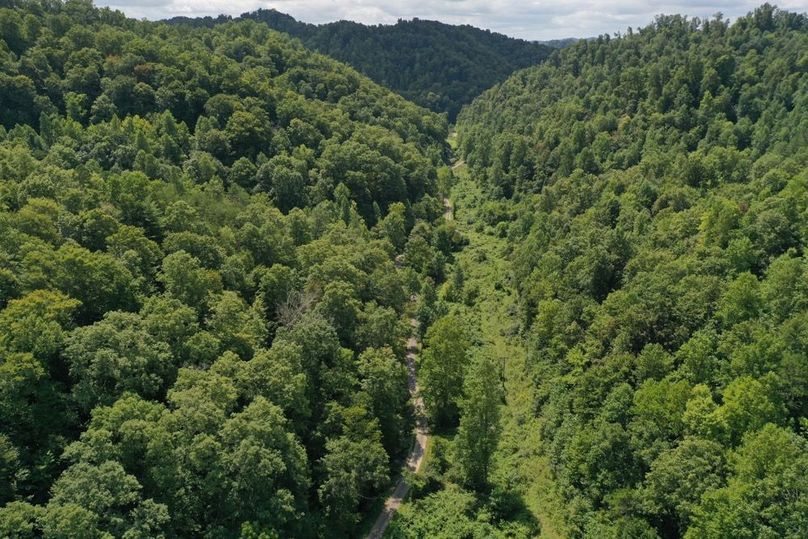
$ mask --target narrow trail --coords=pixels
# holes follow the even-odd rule
[[[425,406],[418,388],[416,359],[420,344],[415,336],[418,328],[418,321],[412,317],[410,324],[414,333],[408,338],[406,360],[408,375],[408,388],[413,401],[414,412],[416,425],[414,442],[406,461],[406,468],[410,471],[415,473],[419,472],[424,459],[426,447],[429,437]],[[384,508],[377,518],[367,537],[371,539],[381,539],[395,514],[408,494],[410,487],[403,476],[400,476],[392,493],[385,502]],[[445,221],[452,221],[454,217],[452,202],[447,198],[443,198]]]
[[[429,437],[424,404],[418,390],[416,359],[419,347],[419,342],[415,336],[410,336],[407,342],[407,352],[406,359],[408,375],[408,388],[412,397],[416,422],[415,438],[406,462],[407,469],[416,473],[420,470],[424,457],[427,443]],[[380,539],[383,535],[396,512],[408,494],[410,486],[402,475],[398,480],[393,492],[386,501],[383,509],[368,535],[368,539]],[[410,323],[414,331],[418,329],[418,322],[411,318]]]

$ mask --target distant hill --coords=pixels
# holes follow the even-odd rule
[[[264,22],[270,27],[298,38],[308,47],[347,63],[377,82],[394,90],[409,99],[436,112],[446,112],[452,122],[462,107],[488,88],[504,80],[514,71],[542,62],[555,48],[568,44],[566,40],[558,40],[547,45],[514,38],[466,25],[458,26],[420,19],[402,20],[393,25],[370,26],[348,21],[341,21],[319,25],[304,23],[278,11],[262,9],[239,17]],[[209,27],[232,19],[227,16],[194,19],[183,17],[169,19],[170,23]]]
[[[569,38],[555,39],[553,40],[539,41],[539,43],[553,48],[564,48],[572,45],[581,38],[575,38],[571,37]]]

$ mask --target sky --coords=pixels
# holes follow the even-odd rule
[[[645,26],[658,14],[686,14],[691,16],[708,17],[720,11],[726,17],[732,19],[745,14],[761,4],[763,0],[654,1],[628,0],[96,0],[97,5],[118,9],[135,18],[160,19],[174,16],[237,15],[260,8],[273,8],[305,22],[321,23],[344,19],[370,24],[389,24],[401,19],[419,18],[437,20],[452,24],[468,24],[516,37],[532,40],[545,40],[569,37],[589,37],[607,33],[623,32],[630,26],[634,28]],[[774,0],[780,8],[803,12],[808,11],[808,0]]]

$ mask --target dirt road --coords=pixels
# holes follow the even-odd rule
[[[424,403],[418,392],[416,360],[419,344],[417,338],[412,336],[408,339],[406,360],[408,373],[408,385],[413,401],[416,424],[416,436],[406,462],[407,469],[413,472],[418,472],[422,464],[428,439],[428,434]],[[405,498],[410,488],[403,476],[398,479],[394,491],[386,501],[384,508],[378,517],[368,536],[368,539],[380,539],[383,535],[395,513]],[[410,319],[413,330],[417,329],[417,323],[416,319]]]
[[[418,390],[416,360],[419,344],[415,336],[410,336],[407,342],[407,354],[406,358],[408,374],[408,387],[413,400],[416,425],[416,436],[406,462],[407,469],[414,472],[418,472],[422,464],[429,435],[425,409],[423,401]],[[382,510],[368,535],[368,539],[380,539],[383,535],[396,512],[405,499],[410,487],[402,476],[398,480],[392,494],[388,497]],[[445,221],[453,221],[453,206],[449,198],[443,198]],[[418,322],[411,318],[410,323],[415,333],[418,327]]]

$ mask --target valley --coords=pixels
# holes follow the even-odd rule
[[[765,4],[736,19],[659,15],[641,28],[548,46],[462,25],[415,19],[373,26],[347,21],[312,25],[275,11],[158,21],[135,19],[84,0],[13,0],[0,5],[0,538],[430,538],[715,539],[808,537],[808,260],[808,15]]]

